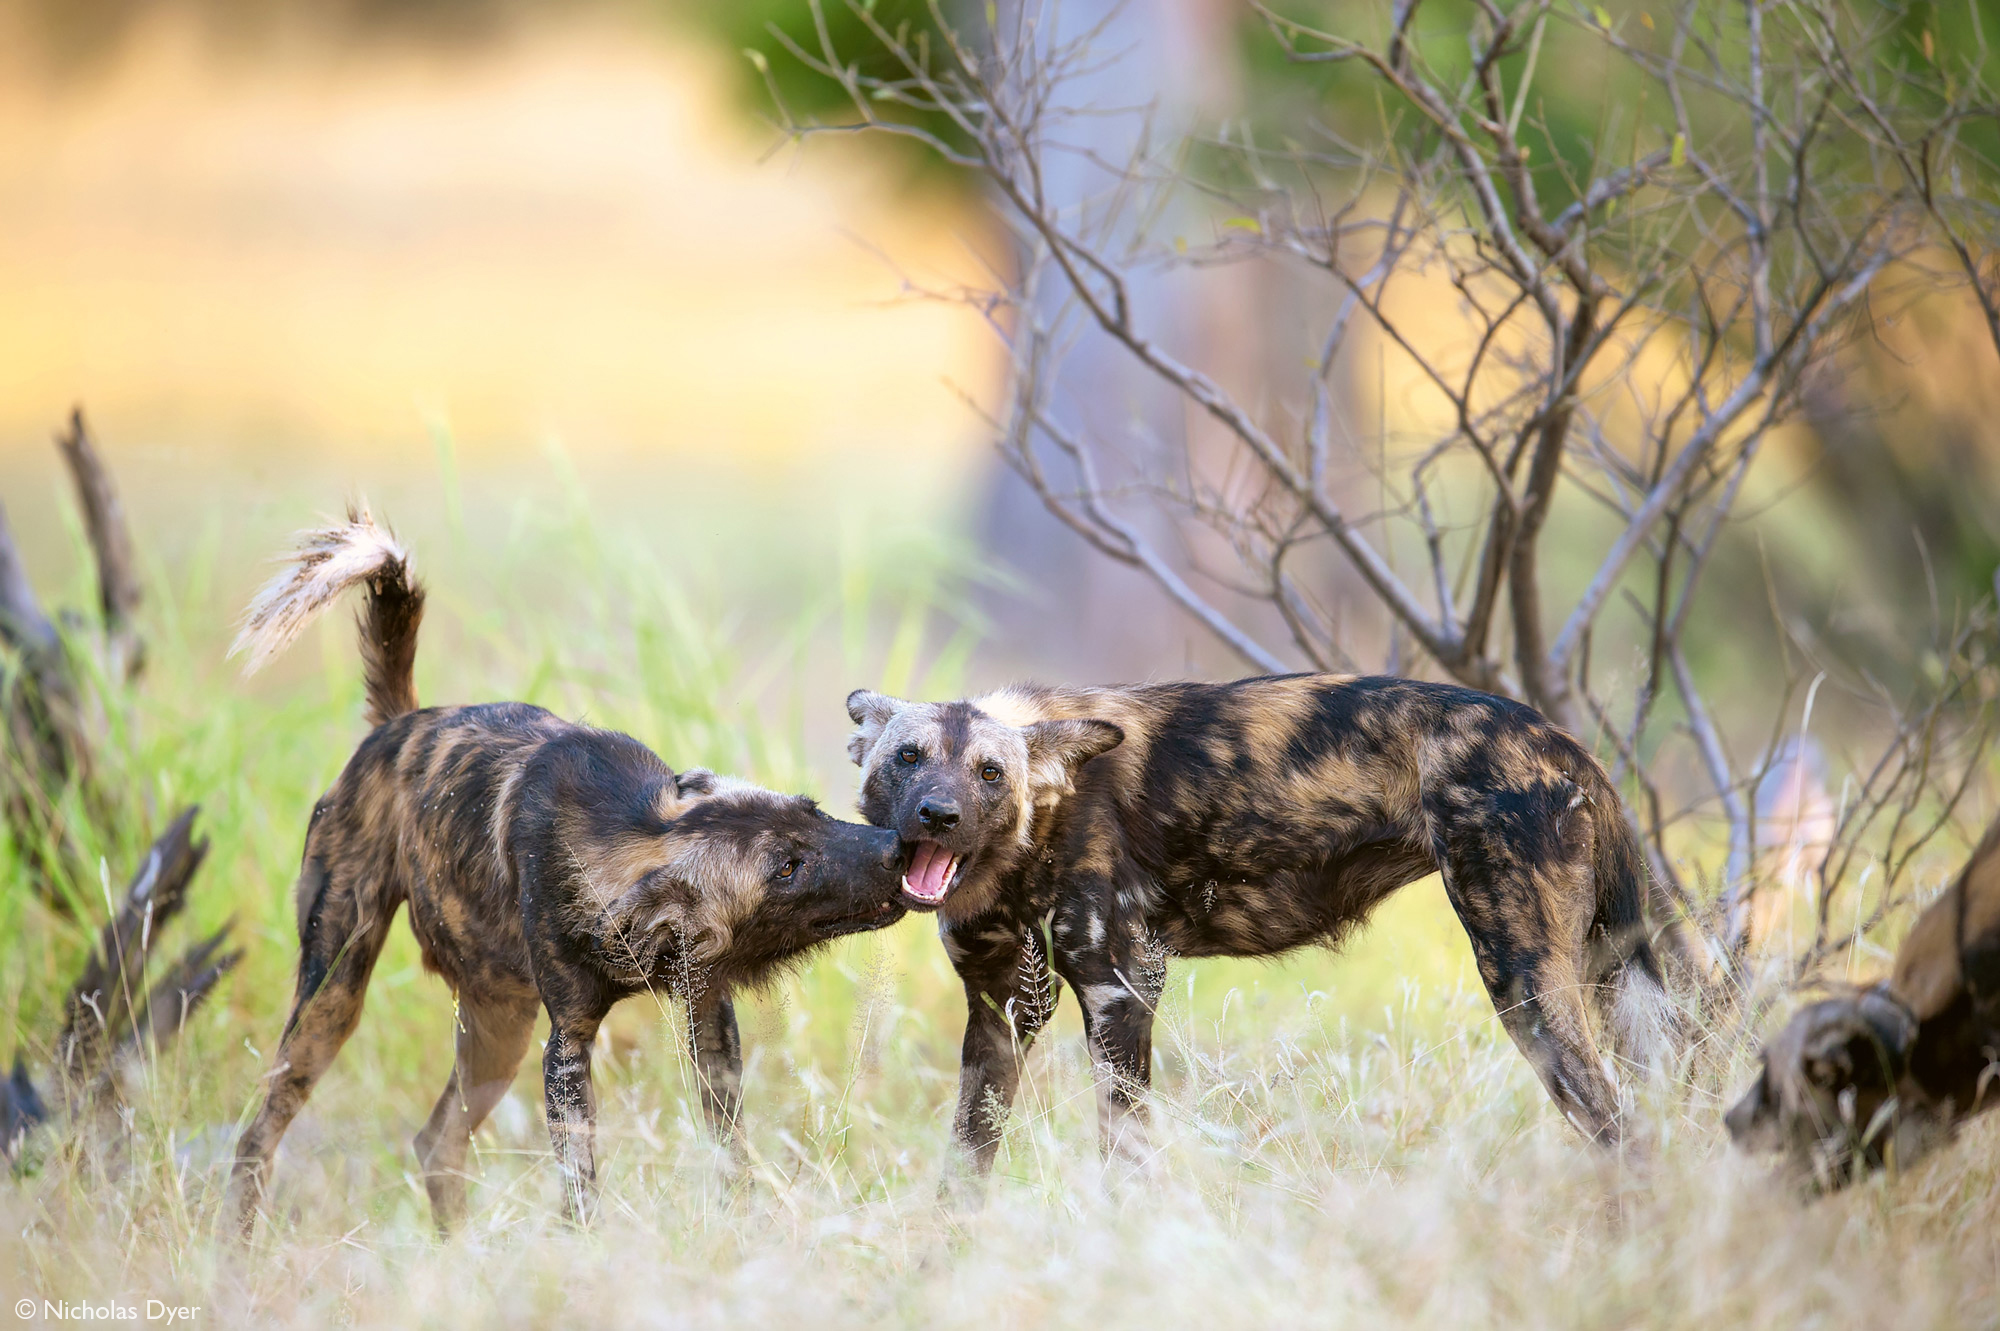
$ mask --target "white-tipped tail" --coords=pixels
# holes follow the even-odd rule
[[[358,583],[374,581],[391,571],[397,583],[407,582],[410,554],[390,533],[376,524],[365,504],[351,507],[344,523],[301,532],[295,549],[283,559],[286,566],[256,593],[246,610],[229,656],[246,655],[245,675],[253,674],[292,643],[319,614],[346,590]]]
[[[1619,1055],[1628,1063],[1642,1070],[1649,1079],[1658,1079],[1670,1072],[1678,1041],[1679,1019],[1672,997],[1656,978],[1637,964],[1626,963],[1612,977],[1613,994],[1609,1012],[1613,1041]]]

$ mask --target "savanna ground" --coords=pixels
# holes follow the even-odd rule
[[[1089,1073],[1073,1005],[1042,1040],[984,1206],[942,1206],[963,999],[925,919],[843,942],[745,1005],[747,1163],[735,1166],[704,1137],[672,1007],[635,999],[615,1014],[598,1068],[603,1220],[587,1234],[561,1224],[534,1057],[475,1144],[474,1220],[458,1237],[434,1239],[410,1146],[448,1070],[451,1000],[400,924],[375,976],[361,1027],[283,1144],[269,1219],[245,1249],[216,1232],[232,1136],[251,1113],[292,989],[296,947],[290,887],[307,811],[361,734],[359,675],[344,614],[311,633],[271,675],[245,685],[220,658],[231,620],[269,553],[327,496],[209,493],[200,518],[166,542],[150,573],[151,667],[113,751],[160,821],[195,800],[215,847],[194,891],[197,925],[233,916],[248,957],[170,1055],[132,1075],[123,1112],[74,1150],[47,1137],[0,1193],[0,1317],[18,1302],[199,1306],[194,1325],[880,1325],[1968,1326],[2000,1324],[2000,1119],[1989,1119],[1910,1172],[1808,1200],[1726,1144],[1720,1114],[1750,1074],[1757,1037],[1790,1003],[1709,1019],[1672,1083],[1638,1092],[1634,1149],[1620,1159],[1589,1149],[1564,1126],[1498,1026],[1435,881],[1409,887],[1338,955],[1309,951],[1274,964],[1176,963],[1158,1026],[1151,1173],[1125,1177],[1099,1165]],[[851,817],[850,773],[816,762],[855,683],[945,695],[975,672],[979,628],[941,613],[980,564],[967,550],[862,518],[815,545],[756,544],[797,514],[753,511],[726,550],[764,549],[759,559],[700,557],[665,523],[598,510],[559,457],[508,484],[462,489],[445,450],[430,482],[382,504],[415,546],[434,593],[418,673],[427,702],[518,697],[637,734],[678,767],[706,763],[815,793]],[[0,866],[0,1003],[17,1043],[44,1053],[87,932],[34,900],[14,862]],[[786,589],[777,618],[742,612],[745,577]],[[105,847],[114,891],[135,848]],[[1948,875],[1955,846],[1924,870],[1926,893]]]

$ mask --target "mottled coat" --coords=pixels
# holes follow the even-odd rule
[[[595,1191],[590,1049],[610,1006],[643,990],[686,1002],[706,1113],[725,1135],[736,1119],[742,1054],[729,993],[831,938],[900,919],[902,852],[894,834],[828,818],[810,802],[694,771],[677,774],[634,738],[569,723],[537,707],[508,703],[417,709],[411,671],[423,597],[401,548],[363,515],[310,537],[295,565],[253,607],[244,642],[262,659],[355,581],[371,589],[360,627],[372,729],[311,814],[296,892],[301,953],[296,1000],[277,1050],[264,1103],[239,1142],[231,1199],[238,1224],[249,1226],[279,1140],[357,1023],[369,978],[397,910],[405,905],[425,963],[456,995],[456,1065],[415,1147],[439,1226],[463,1215],[468,1138],[510,1086],[542,1009],[551,1023],[543,1064],[548,1120],[572,1215],[587,1217]]]
[[[1887,981],[1810,1004],[1798,1012],[1763,1051],[1761,1073],[1726,1117],[1731,1136],[1747,1147],[1783,1151],[1795,1167],[1819,1184],[1836,1186],[1887,1162],[1905,1166],[1949,1137],[1960,1121],[2000,1104],[2000,822],[1995,822],[1951,886],[1921,914],[1899,949]]]
[[[913,901],[939,907],[943,940],[969,1000],[957,1127],[976,1163],[988,1168],[1019,1077],[1017,1054],[1048,1019],[1060,981],[1076,989],[1101,1081],[1101,1120],[1109,1148],[1149,1077],[1151,1027],[1169,956],[1268,956],[1310,943],[1336,943],[1396,887],[1438,870],[1504,1024],[1569,1119],[1593,1138],[1615,1137],[1618,1101],[1591,1038],[1584,997],[1602,984],[1620,1045],[1641,1063],[1659,1058],[1670,1012],[1641,910],[1643,862],[1609,779],[1587,750],[1528,706],[1462,688],[1399,679],[1304,675],[1112,688],[1013,687],[969,701],[915,704],[860,690],[848,699],[864,816],[910,843]]]

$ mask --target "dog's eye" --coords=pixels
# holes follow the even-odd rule
[[[793,857],[785,863],[775,876],[778,881],[791,881],[802,864],[802,860]]]
[[[918,749],[914,747],[904,747],[899,752],[899,758],[902,763],[912,765],[918,762],[921,756]]]
[[[1001,775],[1001,770],[998,766],[991,764],[985,764],[980,770],[981,779],[989,783],[997,782]]]

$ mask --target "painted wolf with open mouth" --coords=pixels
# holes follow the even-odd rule
[[[547,1118],[572,1218],[587,1220],[596,1195],[590,1057],[598,1027],[615,1002],[644,990],[686,1002],[706,1115],[726,1138],[738,1115],[742,1052],[730,994],[835,937],[892,924],[907,911],[900,887],[906,861],[895,833],[830,819],[805,797],[781,795],[697,770],[676,773],[634,738],[572,724],[532,705],[504,703],[418,709],[412,671],[424,596],[405,550],[362,510],[340,525],[306,534],[290,565],[252,603],[236,647],[256,670],[350,585],[369,588],[359,625],[371,730],[311,815],[296,892],[301,955],[295,1005],[277,1050],[264,1104],[239,1141],[230,1197],[233,1219],[249,1229],[278,1141],[358,1022],[368,981],[397,909],[405,903],[426,967],[442,975],[456,997],[456,1065],[414,1145],[439,1228],[463,1217],[468,1139],[510,1086],[542,1008],[551,1022],[543,1060]]]
[[[1336,942],[1398,886],[1439,871],[1503,1024],[1568,1119],[1585,1135],[1608,1143],[1618,1136],[1618,1097],[1592,1042],[1584,994],[1599,994],[1621,1053],[1648,1068],[1665,1057],[1674,1017],[1642,909],[1642,855],[1605,771],[1573,738],[1529,707],[1470,689],[1394,678],[1287,676],[1108,688],[1011,687],[967,701],[920,704],[861,689],[848,697],[863,816],[906,840],[910,904],[939,910],[942,938],[969,1000],[956,1128],[977,1169],[989,1170],[1019,1078],[1018,1054],[1049,1019],[1062,980],[1077,991],[1099,1080],[1101,1141],[1113,1151],[1149,1079],[1152,1025],[1168,956],[1268,956],[1312,942]]]

